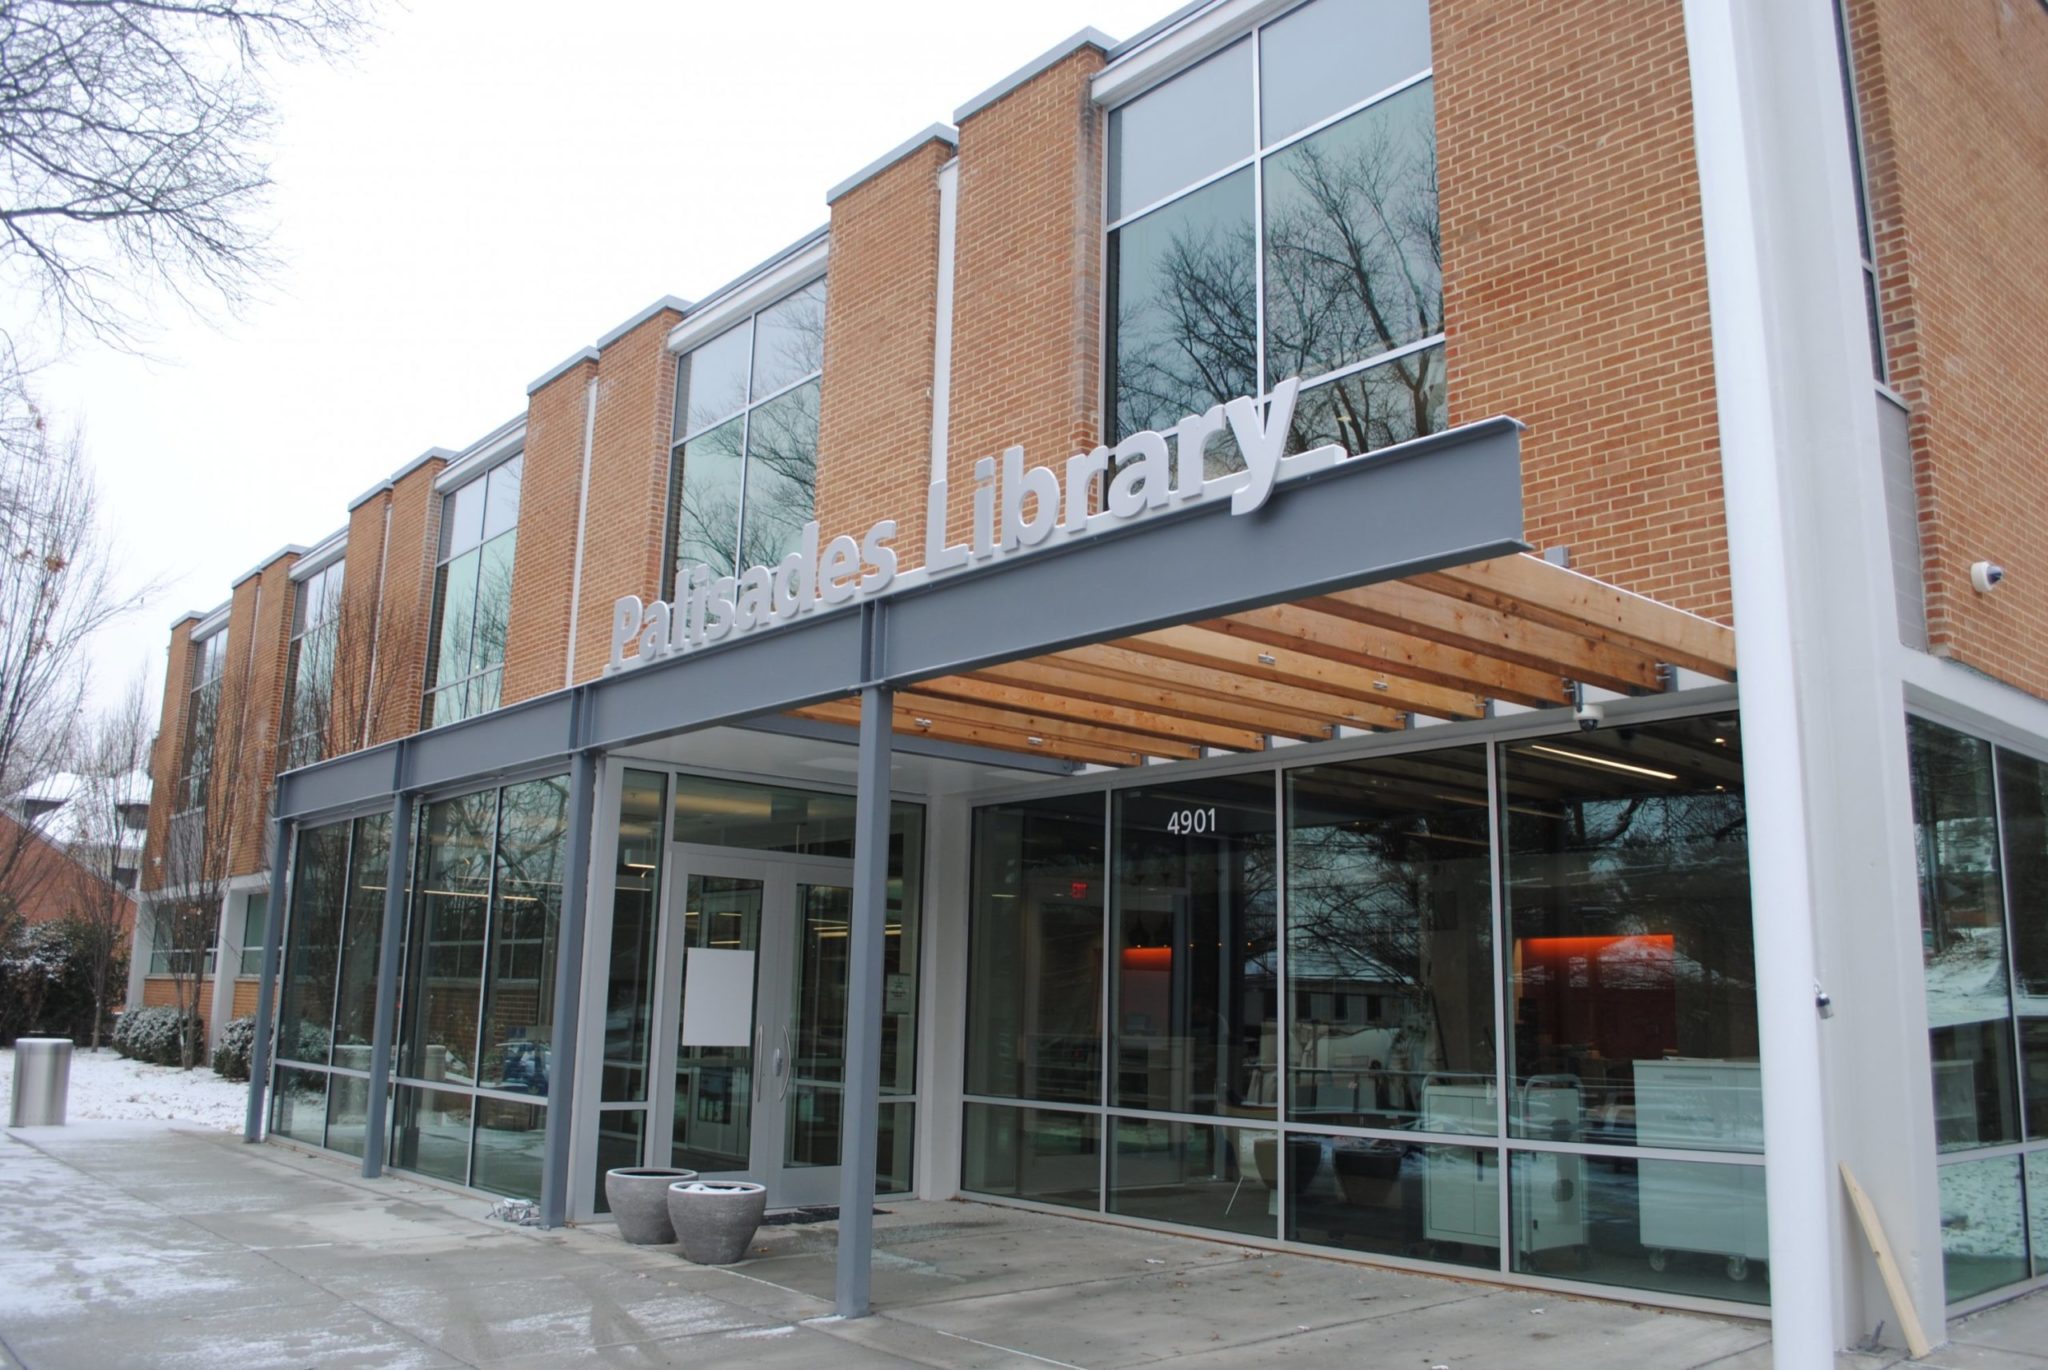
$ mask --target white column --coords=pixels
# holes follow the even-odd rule
[[[249,891],[231,887],[223,896],[216,933],[214,967],[210,997],[205,1014],[207,1057],[201,1064],[210,1064],[210,1052],[218,1044],[222,1032],[232,1013],[236,975],[239,969],[242,946],[242,924]]]
[[[1845,1205],[1836,1162],[1849,1162],[1876,1203],[1925,1324],[1941,1328],[1940,1233],[1933,1200],[1933,1139],[1898,650],[1875,409],[1857,258],[1858,232],[1831,7],[1826,0],[1685,0],[1738,647],[1765,1107],[1775,1363],[1783,1370],[1830,1365],[1833,1349],[1895,1319]],[[1824,1021],[1815,1007],[1817,985],[1832,995],[1836,1016]]]
[[[965,796],[934,796],[927,809],[926,845],[928,854],[921,935],[925,943],[919,1003],[919,1098],[917,1130],[918,1196],[927,1199],[951,1199],[959,1193],[961,1161],[962,1094],[966,1022],[972,813]]]

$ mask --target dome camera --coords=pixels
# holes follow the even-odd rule
[[[1604,709],[1599,703],[1581,703],[1574,709],[1574,717],[1580,731],[1591,731],[1599,728],[1604,721]]]
[[[1988,561],[1977,561],[1970,567],[1970,575],[1973,586],[1979,593],[1987,593],[1996,588],[2006,577],[2006,571],[2001,565]]]

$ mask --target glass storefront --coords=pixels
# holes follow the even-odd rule
[[[1160,784],[1133,784],[980,808],[974,830],[962,1183],[978,1193],[1414,1260],[1752,1303],[1768,1300],[1757,1016],[1738,720],[1718,714]]]
[[[1941,1152],[1939,1192],[1946,1294],[1952,1304],[2048,1274],[2048,1002],[2048,764],[1926,719],[1912,717],[1908,726],[1936,1143]]]

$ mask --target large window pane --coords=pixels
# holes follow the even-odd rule
[[[685,443],[680,454],[680,498],[676,541],[678,566],[709,564],[714,576],[734,573],[740,510],[745,418],[736,418]]]
[[[1443,1261],[1486,1269],[1497,1269],[1499,1240],[1499,1168],[1497,1152],[1445,1145],[1416,1146],[1401,1143],[1290,1133],[1295,1153],[1308,1165],[1309,1148],[1315,1148],[1315,1161],[1306,1181],[1288,1185],[1286,1235],[1289,1239],[1354,1250]]]
[[[1447,424],[1444,348],[1436,345],[1314,387],[1299,395],[1286,447],[1291,454],[1334,442],[1353,454],[1373,450],[1444,430]]]
[[[242,949],[239,971],[240,977],[260,976],[267,935],[269,897],[267,891],[248,895],[245,905]]]
[[[441,557],[446,558],[475,546],[481,541],[487,486],[486,482],[473,480],[450,492],[444,503]]]
[[[518,520],[523,470],[523,456],[515,456],[505,461],[490,471],[487,477],[487,494],[481,537],[487,541],[515,528]]]
[[[795,548],[803,526],[812,516],[815,500],[820,384],[812,382],[751,411],[747,441],[748,463],[744,501],[742,564],[772,566]]]
[[[665,777],[658,773],[628,769],[622,779],[617,862],[614,879],[601,1097],[606,1102],[645,1102],[647,1097],[655,960],[665,828]]]
[[[279,1008],[278,1059],[327,1063],[334,1005],[350,832],[350,825],[345,822],[301,830],[298,838]]]
[[[1429,0],[1316,0],[1271,23],[1261,31],[1261,137],[1266,146],[1410,77],[1431,66]]]
[[[1113,220],[1137,211],[1249,154],[1253,149],[1251,86],[1251,44],[1248,40],[1236,44],[1111,113],[1109,132],[1109,218]]]
[[[2021,1047],[2021,1069],[2027,1136],[2033,1140],[2048,1138],[2048,764],[2002,749],[1997,754],[2013,970]]]
[[[480,1086],[544,1095],[548,1086],[553,1029],[553,1001],[567,803],[567,780],[555,778],[506,787],[502,792],[487,974],[483,997]],[[486,1155],[482,1129],[494,1125],[487,1113],[479,1119],[479,1159]]]
[[[679,365],[678,395],[682,397],[676,429],[677,438],[690,437],[743,410],[747,401],[749,360],[751,348],[751,323],[745,321],[684,355]]]
[[[400,1085],[393,1090],[393,1165],[460,1184],[467,1184],[472,1098],[470,1094]]]
[[[1122,228],[1111,234],[1109,303],[1115,339],[1111,385],[1116,437],[1140,430],[1169,428],[1185,415],[1202,413],[1213,405],[1257,389],[1256,249],[1253,222],[1253,172],[1247,168]]]
[[[1762,1149],[1756,1004],[1740,741],[1734,716],[1710,716],[1540,739],[1503,748],[1511,1079],[1510,1127],[1517,1136],[1633,1145]]]
[[[390,816],[381,814],[357,820],[342,941],[340,987],[336,1010],[334,1065],[367,1070],[374,1026],[377,979],[389,859]]]
[[[545,1134],[546,1105],[518,1103],[479,1096],[474,1103],[476,1121],[472,1186],[491,1193],[538,1200],[540,1193]]]
[[[1939,1167],[1942,1246],[1947,1300],[1953,1303],[2030,1278],[2027,1226],[2022,1189],[2022,1157],[2009,1155],[1947,1165]]]
[[[480,1002],[497,793],[489,790],[429,805],[424,816],[403,1002],[399,1074],[430,1081],[475,1082],[477,1017]]]
[[[1990,744],[1916,717],[1908,724],[1937,1142],[1945,1151],[2019,1140],[2009,984],[1991,751]]]
[[[1280,1133],[1269,1127],[1237,1126],[1119,1117],[1106,1120],[1116,1140],[1110,1158],[1108,1209],[1113,1213],[1266,1237],[1277,1236],[1280,1186],[1300,1186],[1312,1178],[1321,1151],[1314,1139],[1289,1139],[1284,1182],[1280,1170]]]
[[[1278,1061],[1278,986],[1275,979],[1276,899],[1274,778],[1260,774],[1117,792],[1114,798],[1114,918],[1117,958],[1113,982],[1113,1102],[1119,1106],[1186,1113],[1240,1113],[1272,1119],[1279,1090],[1260,1062]]]
[[[1429,82],[1366,109],[1268,159],[1264,170],[1267,384],[1292,376],[1312,377],[1443,330],[1433,96]]]
[[[477,572],[483,553],[473,547],[443,567],[437,635],[435,679],[437,683],[461,680],[472,673],[471,645],[474,639],[477,610]]]
[[[1440,1130],[1495,1133],[1490,850],[1486,750],[1467,748],[1298,770],[1288,774],[1287,961],[1292,1116],[1370,1127],[1430,1126]],[[1269,1073],[1278,1063],[1262,1055],[1257,1068]]]
[[[970,951],[966,1091],[971,1094],[1094,1103],[1100,1099],[1104,852],[1104,797],[1098,792],[981,809],[975,814],[973,917]]]
[[[1095,1211],[1098,1207],[1100,1119],[1095,1115],[969,1103],[965,1106],[962,1187],[969,1191]]]
[[[474,617],[474,634],[471,646],[471,669],[480,672],[504,663],[517,536],[515,531],[500,534],[480,548]],[[495,707],[496,698],[493,690],[489,707]]]
[[[822,370],[825,311],[825,282],[821,279],[764,311],[756,319],[751,397],[755,402],[772,395],[800,379]]]
[[[2048,1274],[2048,1152],[2037,1151],[2026,1154],[2025,1163],[2025,1187],[2028,1203],[2029,1246],[2032,1258],[2032,1273],[2037,1278]]]
[[[1539,1153],[1514,1154],[1510,1198],[1514,1270],[1611,1285],[1762,1304],[1769,1300],[1768,1238],[1763,1167]]]
[[[598,1113],[595,1159],[594,1211],[600,1214],[610,1211],[605,1185],[605,1173],[612,1169],[637,1167],[641,1164],[647,1115],[645,1110],[606,1110]]]
[[[276,1072],[269,1131],[271,1135],[285,1137],[315,1147],[323,1145],[326,1104],[327,1074],[323,1072],[279,1067]]]

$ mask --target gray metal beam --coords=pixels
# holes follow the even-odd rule
[[[400,965],[400,952],[410,879],[411,835],[414,804],[411,794],[402,791],[393,797],[390,819],[390,837],[376,985],[365,1138],[361,1174],[366,1178],[376,1178],[382,1173],[388,1139],[388,1102]]]
[[[541,1210],[542,1227],[559,1227],[566,1219],[570,1180],[571,1118],[584,956],[588,880],[597,759],[593,752],[579,752],[571,763],[562,900],[558,924],[552,1038],[549,1049],[548,1109],[545,1123]]]
[[[854,882],[850,932],[842,1106],[840,1211],[835,1276],[835,1309],[841,1317],[858,1318],[870,1312],[873,1206],[875,1197],[889,836],[893,692],[885,685],[871,684],[862,690],[854,851]]]
[[[246,1106],[244,1140],[250,1144],[261,1140],[263,1134],[264,1104],[271,1059],[271,1037],[274,1025],[273,999],[281,961],[281,944],[289,894],[288,885],[292,824],[282,818],[274,819],[273,856],[266,910],[266,927],[250,1056],[249,1094]]]
[[[877,679],[894,685],[1247,608],[1523,551],[1518,423],[1496,417],[1352,460],[1277,487],[1261,511],[1237,517],[1224,499],[1183,507],[1133,525],[952,575],[850,611],[819,614],[410,737],[399,747],[358,753],[280,776],[278,810],[287,817],[376,803],[395,789],[428,790],[555,763],[584,748],[606,750],[838,698]]]

